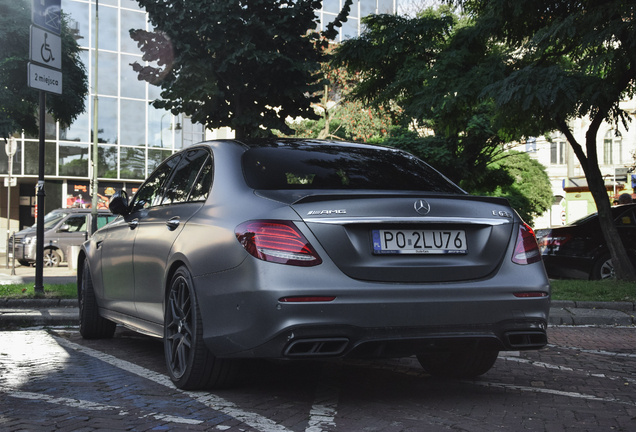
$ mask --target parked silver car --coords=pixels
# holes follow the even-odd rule
[[[67,254],[71,246],[80,246],[88,237],[88,232],[92,220],[91,209],[69,208],[71,209],[56,209],[45,215],[44,220],[44,265],[48,267],[57,267],[60,263],[68,260]],[[15,258],[23,266],[33,265],[36,261],[36,225],[20,231],[10,238],[9,251],[15,251]],[[115,219],[109,210],[98,210],[98,229]]]
[[[430,374],[454,378],[474,377],[490,370],[501,350],[539,349],[545,345],[550,298],[550,286],[532,230],[516,214],[505,199],[470,196],[438,172],[410,154],[391,148],[352,143],[274,139],[258,140],[209,141],[186,149],[165,160],[149,177],[130,201],[122,190],[111,199],[110,209],[120,216],[85,243],[79,257],[78,286],[80,305],[80,332],[86,338],[112,337],[116,323],[163,339],[169,375],[179,388],[189,389],[230,385],[236,371],[238,358],[301,359],[337,357],[399,357],[415,355]]]

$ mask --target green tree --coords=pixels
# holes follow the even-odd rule
[[[361,101],[351,98],[351,92],[359,78],[359,73],[350,73],[345,67],[335,67],[328,62],[322,62],[321,70],[326,82],[323,89],[319,94],[319,101],[313,105],[316,112],[320,116],[320,120],[295,119],[287,122],[294,131],[292,135],[322,139],[340,139],[352,141],[381,142],[388,137],[394,124],[395,112],[400,110],[393,104],[389,110],[384,108],[365,105]],[[333,52],[335,45],[331,44],[326,50],[328,59]]]
[[[552,190],[549,178],[544,166],[524,152],[510,151],[505,153],[491,163],[492,168],[505,172],[510,178],[510,182],[504,182],[493,191],[483,191],[485,195],[506,197],[511,205],[528,224],[533,226],[535,218],[545,213],[551,206],[553,198]]]
[[[33,135],[38,135],[38,122],[39,90],[27,87],[27,65],[29,61],[30,28],[31,18],[31,2],[23,0],[0,0],[0,136],[5,140],[13,134],[23,130]],[[88,91],[88,81],[85,67],[79,57],[80,48],[75,40],[64,15],[62,19],[62,47],[63,95],[47,95],[46,108],[49,113],[64,126],[70,125],[85,109],[85,97]]]
[[[616,125],[620,122],[627,128],[630,121],[629,115],[620,108],[620,101],[633,98],[636,88],[636,29],[634,25],[635,3],[618,0],[593,0],[569,1],[547,0],[519,0],[512,2],[505,0],[460,0],[453,3],[461,4],[474,19],[474,25],[464,28],[456,34],[452,45],[445,50],[444,57],[451,59],[464,49],[464,45],[477,42],[490,47],[480,63],[490,66],[489,84],[482,87],[481,97],[495,101],[497,118],[508,132],[532,135],[558,130],[565,135],[580,163],[597,206],[601,229],[609,249],[617,278],[636,282],[636,273],[620,239],[612,218],[608,196],[600,170],[597,151],[597,135],[603,121]],[[583,117],[590,119],[584,142],[579,142],[573,135],[568,123]],[[482,68],[465,68],[461,71],[467,76],[486,70]],[[459,64],[456,73],[462,69]]]
[[[177,0],[169,2],[154,0],[137,0],[145,8],[156,31],[151,33],[141,30],[132,30],[131,35],[138,43],[144,53],[144,60],[157,63],[157,67],[133,65],[140,78],[162,87],[161,100],[153,101],[154,107],[170,110],[173,114],[184,113],[209,128],[228,126],[234,129],[237,137],[267,135],[272,128],[288,133],[292,132],[285,122],[286,117],[318,119],[311,104],[317,101],[317,92],[321,91],[320,63],[324,58],[323,49],[328,39],[336,37],[338,27],[346,20],[352,0],[346,0],[340,15],[322,32],[315,31],[320,20],[314,11],[322,6],[322,0],[213,0],[203,1]]]
[[[445,6],[435,10],[427,9],[416,18],[387,15],[369,16],[363,20],[367,30],[361,37],[344,42],[335,54],[333,62],[336,67],[347,67],[350,72],[360,71],[361,78],[351,93],[354,98],[376,106],[399,105],[403,110],[402,129],[395,131],[384,143],[410,151],[434,166],[467,191],[493,191],[503,181],[511,182],[505,172],[490,165],[491,161],[503,151],[503,144],[515,138],[502,130],[492,113],[494,105],[491,101],[478,98],[482,88],[491,82],[488,77],[491,73],[478,73],[468,77],[460,70],[455,70],[457,64],[470,65],[479,64],[486,48],[483,44],[468,45],[452,59],[442,56],[443,52],[452,42],[457,31],[468,25],[466,19],[454,12],[452,8]]]

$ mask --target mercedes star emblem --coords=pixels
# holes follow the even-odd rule
[[[430,210],[430,206],[428,202],[423,199],[419,199],[414,203],[414,207],[416,212],[422,215],[424,215],[428,214]]]

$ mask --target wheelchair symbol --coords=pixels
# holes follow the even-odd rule
[[[49,45],[47,41],[48,34],[46,33],[45,32],[44,37],[45,41],[41,48],[41,56],[43,60],[47,63],[53,60],[55,60]],[[47,53],[45,56],[45,52]]]

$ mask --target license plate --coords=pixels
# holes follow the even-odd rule
[[[465,231],[461,230],[372,230],[373,246],[373,254],[467,254],[467,244]]]

